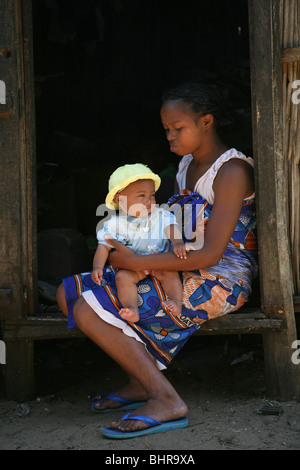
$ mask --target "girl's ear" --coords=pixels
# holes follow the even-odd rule
[[[208,130],[213,124],[214,123],[214,119],[213,115],[209,114],[207,114],[202,117],[202,121],[204,129],[204,130]]]

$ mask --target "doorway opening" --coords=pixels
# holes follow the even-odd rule
[[[173,183],[179,158],[170,152],[160,120],[161,95],[167,86],[182,80],[196,80],[218,85],[231,103],[238,117],[237,127],[224,137],[226,143],[251,156],[252,151],[248,11],[247,1],[233,0],[188,0],[183,3],[177,0],[143,2],[136,0],[33,0],[33,24],[36,115],[38,268],[41,295],[48,295],[46,284],[56,286],[62,277],[90,269],[93,252],[96,246],[97,207],[105,200],[109,176],[120,164],[140,162],[149,165],[153,171],[165,176],[157,197],[158,203],[165,202],[172,193]]]

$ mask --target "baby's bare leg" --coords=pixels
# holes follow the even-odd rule
[[[162,284],[162,286],[168,298],[162,305],[166,310],[171,312],[174,316],[178,316],[182,310],[182,284],[179,276],[177,272],[165,271],[155,271],[154,275]]]
[[[117,272],[115,278],[118,294],[119,300],[123,307],[120,309],[119,314],[125,319],[131,322],[137,322],[139,319],[139,312],[137,304],[137,288],[136,284],[142,279],[145,278],[145,274],[138,272],[123,269],[118,271]]]

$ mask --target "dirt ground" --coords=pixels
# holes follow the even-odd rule
[[[300,450],[300,402],[280,402],[280,415],[264,415],[259,412],[262,406],[268,404],[265,389],[263,351],[260,337],[254,336],[232,337],[198,337],[194,336],[165,373],[189,406],[189,428],[120,441],[110,440],[102,437],[100,429],[123,414],[119,412],[96,415],[90,412],[90,397],[102,392],[110,393],[126,382],[126,377],[116,364],[87,339],[70,339],[59,341],[36,341],[35,351],[37,397],[28,403],[16,403],[5,399],[1,379],[0,406],[0,450],[101,450],[104,455],[120,455],[125,451],[133,454],[137,451],[171,451],[184,454],[198,450]],[[270,402],[274,405],[279,402]]]

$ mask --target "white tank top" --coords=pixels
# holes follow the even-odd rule
[[[198,193],[204,199],[210,204],[214,204],[214,198],[213,183],[216,176],[219,170],[223,164],[231,159],[236,158],[240,159],[245,161],[253,167],[255,163],[251,157],[246,157],[245,155],[233,148],[227,151],[218,158],[213,164],[199,179],[196,183],[193,191]],[[179,188],[180,191],[186,189],[186,175],[188,167],[193,158],[191,154],[184,156],[179,163],[178,171],[176,177]],[[250,197],[245,200],[253,199],[256,193],[253,193]]]

